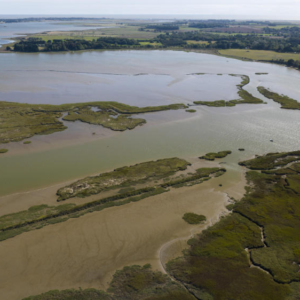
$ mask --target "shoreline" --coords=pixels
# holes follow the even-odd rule
[[[0,48],[0,54],[10,53],[23,54],[30,54],[34,55],[39,54],[52,54],[50,55],[57,54],[77,53],[94,52],[101,52],[110,51],[108,52],[117,51],[176,51],[189,52],[203,54],[207,54],[214,55],[226,58],[234,59],[242,61],[255,62],[264,63],[282,66],[288,68],[300,71],[300,69],[283,64],[270,61],[271,60],[256,60],[237,56],[229,55],[224,55],[219,52],[217,48],[215,49],[202,49],[184,48],[176,47],[154,48],[151,49],[147,48],[117,49],[91,49],[71,51],[60,51],[38,52],[20,52],[8,51],[5,49],[7,46],[11,46],[15,43],[10,43],[8,44],[3,44]],[[30,37],[31,34],[24,36],[24,38]],[[276,53],[275,51],[272,52]],[[15,39],[18,40],[18,38]]]

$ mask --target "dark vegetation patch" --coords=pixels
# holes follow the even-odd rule
[[[286,109],[295,109],[299,110],[300,108],[300,103],[297,101],[284,95],[280,95],[265,88],[261,86],[260,86],[256,89],[262,94],[267,98],[268,98],[276,102],[281,104],[281,108]]]
[[[202,156],[198,158],[208,160],[212,161],[216,159],[217,158],[223,158],[232,153],[232,151],[221,151],[216,153],[214,152],[208,153],[203,156]]]
[[[102,291],[94,289],[87,289],[83,290],[81,289],[77,290],[73,289],[68,289],[70,290],[61,290],[63,291],[56,290],[52,290],[48,292],[44,293],[40,295],[32,296],[24,298],[23,300],[113,300],[113,298],[108,294]]]
[[[43,135],[65,130],[67,127],[59,120],[63,115],[63,113],[68,113],[63,119],[69,121],[75,121],[77,120],[91,124],[100,125],[113,130],[122,131],[134,128],[147,122],[143,119],[137,119],[131,118],[131,114],[136,114],[186,108],[184,104],[173,104],[165,106],[147,107],[140,108],[116,102],[96,102],[56,105],[40,105],[5,102],[0,102],[0,143],[4,143],[23,140],[31,137],[35,135]],[[98,111],[93,111],[92,108],[98,109]]]
[[[0,149],[0,154],[3,154],[8,152],[8,149],[2,149],[4,148]]]
[[[198,224],[202,223],[206,221],[206,217],[204,215],[200,215],[193,213],[185,213],[183,217],[183,221],[184,219],[187,223],[192,224]]]
[[[226,105],[226,101],[224,100],[218,100],[214,101],[194,101],[194,104],[199,105],[203,105],[213,107],[225,107]]]
[[[29,141],[26,141],[22,143],[26,145],[28,144],[31,144],[33,142]]]
[[[183,256],[168,263],[168,270],[175,278],[187,286],[191,286],[214,299],[218,300],[239,299],[280,299],[295,300],[299,298],[300,292],[300,206],[299,198],[300,194],[300,164],[296,162],[300,155],[299,151],[285,153],[273,153],[263,156],[259,156],[252,160],[240,163],[245,166],[263,171],[248,171],[246,175],[247,180],[250,185],[244,198],[229,207],[233,212],[195,238],[189,241],[190,248]]]
[[[193,113],[197,112],[196,111],[195,109],[189,109],[187,110],[186,111],[186,112]]]
[[[286,165],[286,164],[300,160],[300,151],[294,151],[292,152],[274,153],[270,153],[262,156],[258,156],[255,158],[247,161],[241,162],[239,164],[253,170],[269,170]]]
[[[153,272],[150,265],[139,266],[135,265],[126,267],[121,270],[117,271],[114,275],[107,292],[94,289],[78,290],[50,291],[40,295],[25,298],[22,300],[97,300],[171,300],[195,300],[197,299],[190,294],[179,284],[171,280],[168,276],[154,270]]]
[[[112,49],[129,48],[133,48],[139,46],[139,42],[133,39],[126,38],[110,37],[101,37],[96,40],[74,39],[56,39],[45,41],[43,39],[34,37],[30,37],[27,39],[22,39],[18,42],[14,44],[14,51],[21,52],[47,52],[70,51],[82,50],[97,49]]]

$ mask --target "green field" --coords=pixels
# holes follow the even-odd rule
[[[209,45],[209,42],[207,41],[201,41],[187,40],[187,44],[190,44],[188,45],[192,44],[207,45]],[[216,43],[214,41],[211,43]]]
[[[290,53],[280,53],[272,51],[258,50],[235,49],[234,49],[228,49],[224,50],[218,50],[218,51],[221,55],[231,57],[245,59],[256,60],[269,61],[274,60],[283,59],[286,61],[290,59],[299,60],[300,58],[300,54]]]
[[[154,38],[159,34],[152,31],[141,31],[137,30],[141,27],[135,26],[114,26],[116,27],[107,28],[89,29],[78,31],[60,32],[56,31],[50,32],[43,34],[38,34],[29,36],[32,37],[36,37],[41,38],[46,41],[56,39],[84,39],[91,40],[106,36],[119,37],[135,39],[150,39]]]

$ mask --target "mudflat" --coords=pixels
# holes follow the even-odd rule
[[[162,270],[162,263],[175,255],[179,255],[186,244],[183,242],[178,244],[178,240],[186,240],[194,233],[198,233],[208,225],[215,223],[221,214],[226,212],[225,206],[228,199],[225,193],[215,190],[218,185],[218,181],[225,180],[221,177],[199,185],[174,189],[169,192],[126,205],[88,214],[77,219],[71,219],[63,223],[48,226],[41,229],[26,233],[0,243],[0,267],[2,271],[0,275],[0,283],[1,295],[6,299],[16,300],[26,296],[41,293],[53,289],[60,289],[80,287],[85,288],[92,287],[105,289],[111,279],[114,272],[126,265],[151,263],[154,269]],[[207,224],[192,226],[185,223],[181,216],[188,211],[192,211],[206,216],[208,220]],[[236,181],[227,188],[238,188],[240,183]],[[13,288],[18,285],[18,289]]]

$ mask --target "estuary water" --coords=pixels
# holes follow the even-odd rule
[[[267,152],[295,150],[299,148],[300,111],[281,110],[279,105],[265,98],[257,92],[256,87],[262,85],[296,99],[300,99],[299,81],[300,75],[298,71],[275,65],[252,62],[246,62],[213,55],[175,51],[90,51],[92,52],[48,54],[16,54],[12,53],[0,55],[0,100],[33,103],[50,103],[54,104],[91,101],[116,101],[139,106],[157,105],[175,103],[191,104],[196,100],[210,101],[223,99],[228,100],[237,98],[237,86],[241,79],[228,74],[244,74],[250,76],[250,84],[244,88],[268,103],[257,105],[241,105],[229,108],[195,107],[197,113],[191,114],[184,111],[173,111],[142,115],[149,123],[133,130],[101,137],[101,126],[98,137],[91,141],[69,145],[58,148],[52,147],[56,140],[65,140],[69,132],[76,140],[76,131],[80,137],[80,124],[66,123],[71,130],[51,135],[31,138],[32,144],[27,147],[36,151],[11,152],[0,157],[0,195],[10,194],[26,190],[30,190],[98,173],[118,167],[148,160],[175,156],[182,157],[195,157],[210,151],[232,150],[233,154],[227,160],[227,168],[235,172],[241,172],[236,161]],[[11,150],[20,147],[25,147],[22,143],[4,145]],[[91,136],[96,127],[85,127],[84,134]],[[47,149],[39,150],[41,144],[47,145]],[[245,148],[246,152],[239,152],[237,148]],[[266,75],[258,75],[254,73],[269,73]]]
[[[66,31],[81,30],[88,29],[83,25],[88,22],[82,23],[78,22],[73,24],[69,22],[63,21],[49,21],[47,22],[32,22],[10,23],[0,23],[0,46],[6,44],[11,43],[13,38],[27,35],[28,34],[33,34],[38,32],[57,31]],[[89,25],[89,29],[98,28],[96,27],[90,27]]]

